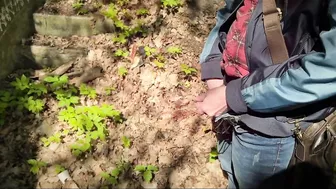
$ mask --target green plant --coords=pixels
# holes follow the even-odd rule
[[[84,138],[86,139],[81,139],[77,140],[74,144],[71,145],[72,152],[75,156],[79,156],[83,153],[87,152],[87,151],[91,150],[91,138],[89,137]]]
[[[182,53],[182,49],[179,47],[172,46],[168,48],[167,51],[169,53],[173,55],[180,54]]]
[[[131,140],[126,136],[122,136],[122,139],[121,137],[123,144],[124,148],[130,148],[131,144]]]
[[[57,164],[56,166],[55,164],[55,170],[56,174],[59,174],[65,171],[65,167],[62,166]]]
[[[49,76],[44,79],[44,81],[50,84],[51,84],[51,88],[54,90],[60,88],[61,88],[65,85],[68,84],[68,77],[64,75],[62,76]]]
[[[15,87],[16,90],[20,90],[22,91],[29,88],[30,82],[29,78],[28,78],[24,75],[22,75],[21,78],[16,78],[16,80],[12,82],[11,81],[11,85]]]
[[[30,159],[27,161],[30,166],[31,166],[30,171],[31,172],[34,174],[37,174],[41,168],[46,166],[47,164],[45,162],[36,160],[34,159]]]
[[[164,68],[165,64],[161,62],[158,61],[160,60],[154,60],[154,62],[152,63],[154,63],[156,67],[160,68]]]
[[[159,170],[158,167],[151,165],[146,166],[142,165],[138,165],[133,169],[136,171],[141,173],[143,178],[147,183],[151,182],[152,178],[153,179],[155,172],[157,172]]]
[[[118,179],[120,174],[122,170],[121,169],[117,167],[118,168],[113,169],[110,173],[106,172],[102,172],[101,175],[103,178],[111,184],[114,185],[118,184]]]
[[[61,136],[62,134],[58,132],[59,133],[56,133],[53,135],[47,138],[46,137],[42,137],[41,140],[42,141],[44,146],[47,147],[52,143],[60,143],[61,141]]]
[[[149,14],[149,10],[145,8],[141,8],[136,11],[136,15],[140,16],[147,15]]]
[[[117,36],[112,38],[112,41],[116,43],[125,44],[127,41],[127,36],[126,35],[122,33],[123,34],[118,34]]]
[[[125,50],[119,49],[114,53],[114,56],[118,57],[122,57],[126,58],[129,54],[129,52]]]
[[[91,141],[99,139],[101,140],[105,140],[106,134],[107,129],[106,128],[105,120],[109,118],[113,119],[113,121],[117,123],[121,123],[122,121],[121,113],[119,111],[115,110],[113,106],[107,105],[103,105],[101,106],[88,106],[90,107],[82,106],[76,107],[76,108],[69,106],[59,112],[59,120],[67,122],[71,128],[79,134],[84,134],[84,138],[79,140],[74,144],[72,146],[73,153],[77,156],[91,149]]]
[[[190,75],[194,75],[192,74],[197,73],[197,70],[195,68],[189,67],[189,66],[185,64],[181,64],[181,71],[185,73],[185,75],[189,76]]]
[[[118,179],[119,181],[120,175],[124,172],[126,172],[129,167],[130,164],[126,162],[122,161],[123,162],[118,163],[116,168],[115,168],[110,172],[102,172],[101,175],[104,179],[105,180],[109,182],[109,184],[115,185],[118,184]]]
[[[80,93],[81,95],[85,95],[93,99],[95,99],[97,96],[96,90],[91,87],[88,86],[84,84],[81,84],[80,89]]]
[[[148,56],[148,57],[152,55],[152,54],[156,52],[156,49],[154,48],[148,47],[150,46],[145,46],[144,48],[146,56]]]
[[[118,19],[118,11],[116,7],[113,3],[111,3],[108,8],[107,10],[103,11],[102,12],[103,15],[108,18],[113,20],[114,21]]]
[[[75,96],[72,96],[67,98],[65,97],[59,97],[58,99],[59,101],[58,106],[61,107],[71,106],[73,103],[74,105],[79,103],[79,97]]]
[[[211,163],[217,160],[218,158],[218,153],[217,148],[213,147],[215,148],[212,148],[210,153],[209,156],[209,162]]]
[[[46,86],[42,83],[37,83],[39,84],[33,83],[31,83],[31,84],[28,89],[29,89],[28,93],[27,93],[28,95],[35,94],[38,96],[41,96],[43,94],[47,94],[48,91]]]
[[[181,0],[161,0],[161,2],[165,8],[176,8],[182,6],[182,4],[183,4]]]
[[[72,8],[76,10],[77,10],[81,9],[84,5],[84,3],[80,0],[76,1],[76,2],[72,4]]]
[[[41,112],[44,108],[45,103],[44,101],[39,99],[35,99],[31,96],[29,97],[28,97],[24,105],[25,108],[33,113],[37,114],[37,113]]]
[[[126,76],[128,73],[127,69],[124,67],[119,67],[118,71],[118,75],[122,77]]]

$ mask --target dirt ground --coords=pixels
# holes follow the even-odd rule
[[[79,188],[102,188],[105,184],[100,174],[104,171],[111,171],[121,159],[134,165],[156,165],[159,169],[151,183],[145,183],[137,174],[132,174],[126,178],[119,180],[118,188],[225,188],[227,183],[219,166],[219,161],[209,162],[209,153],[216,143],[215,137],[212,132],[205,132],[212,126],[208,116],[200,116],[196,114],[193,99],[197,95],[206,89],[200,78],[200,67],[198,59],[207,35],[215,22],[216,9],[224,4],[219,1],[188,1],[174,14],[170,14],[163,9],[157,8],[157,1],[130,1],[134,6],[141,2],[144,7],[149,8],[150,15],[146,18],[149,23],[156,23],[159,14],[161,23],[150,28],[147,36],[135,38],[126,45],[122,46],[116,45],[111,39],[111,34],[102,34],[90,37],[73,36],[69,38],[35,35],[30,39],[33,44],[51,46],[62,49],[83,47],[88,50],[88,55],[84,57],[79,57],[75,67],[84,69],[88,67],[99,66],[103,68],[105,75],[89,83],[99,93],[99,98],[93,100],[81,98],[81,103],[89,106],[93,105],[110,104],[122,112],[126,120],[120,124],[107,123],[109,136],[106,141],[101,141],[96,144],[93,150],[82,158],[76,158],[68,147],[75,139],[75,135],[64,136],[61,143],[44,147],[40,139],[43,136],[50,136],[66,127],[65,123],[57,119],[58,109],[52,100],[48,100],[48,108],[42,113],[38,115],[21,115],[10,117],[0,131],[0,169],[3,170],[0,178],[1,188],[15,188],[19,186],[27,186],[37,188],[60,188],[64,187],[58,178],[54,170],[57,163],[67,169]],[[117,58],[113,55],[116,50],[121,48],[129,51],[131,56],[135,49],[142,46],[149,46],[163,53],[168,46],[177,46],[182,48],[182,54],[171,56],[165,55],[166,59],[163,70],[154,66],[152,58],[144,58],[142,66],[127,58]],[[76,14],[71,7],[72,1],[62,0],[56,2],[52,1],[38,12],[71,15]],[[28,159],[37,159],[45,162],[49,165],[35,176],[29,172]],[[181,72],[180,64],[186,64],[199,70],[194,76],[186,77]],[[124,148],[121,139],[122,135],[129,137],[132,143],[130,149]],[[118,69],[122,66],[128,69],[128,74],[123,78],[118,75]],[[105,89],[113,86],[116,90],[110,95],[104,95]]]

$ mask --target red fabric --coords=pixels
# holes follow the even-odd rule
[[[247,65],[245,50],[245,41],[248,23],[251,18],[253,10],[258,2],[258,0],[244,0],[244,4],[237,12],[236,19],[233,23],[227,35],[226,45],[223,54],[223,60],[221,64],[222,69],[224,69],[227,75],[235,77],[243,77],[249,73]]]

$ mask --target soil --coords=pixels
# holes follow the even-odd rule
[[[123,188],[226,188],[227,182],[223,175],[218,161],[209,162],[209,153],[216,144],[215,134],[208,132],[212,125],[208,116],[196,114],[193,98],[206,90],[204,83],[200,79],[199,55],[203,47],[206,38],[215,21],[216,10],[223,5],[218,1],[188,1],[173,14],[154,6],[160,3],[154,0],[146,1],[130,1],[130,10],[139,3],[150,10],[150,14],[147,18],[149,23],[154,23],[160,14],[162,23],[150,27],[147,35],[134,38],[125,45],[117,45],[111,41],[112,34],[104,34],[88,37],[73,36],[68,38],[55,37],[36,34],[29,39],[33,45],[43,45],[56,47],[61,49],[82,47],[89,50],[87,57],[79,57],[76,63],[75,69],[85,69],[89,67],[100,66],[104,71],[104,76],[96,79],[88,84],[97,90],[100,97],[94,100],[80,98],[81,102],[86,105],[111,104],[124,115],[125,121],[121,124],[108,123],[109,135],[106,141],[99,142],[91,153],[82,158],[76,158],[71,152],[68,146],[74,141],[75,135],[65,136],[60,144],[56,144],[51,147],[44,147],[39,139],[43,136],[49,136],[65,127],[65,123],[59,121],[57,117],[58,110],[54,101],[49,100],[47,109],[41,115],[19,115],[8,118],[7,124],[0,129],[0,169],[4,170],[0,178],[1,187],[10,188],[15,188],[19,186],[28,186],[32,188],[60,188],[64,187],[58,178],[54,170],[57,163],[66,168],[79,188],[101,188],[104,184],[100,174],[104,171],[110,171],[122,160],[129,162],[133,165],[158,165],[159,170],[150,184],[144,183],[139,175],[132,174],[128,177],[121,180],[118,187]],[[143,65],[137,65],[134,59],[142,57],[135,51],[142,46],[149,46],[163,53],[168,46],[177,46],[182,48],[182,55],[165,55],[166,59],[164,69],[158,69],[153,63],[153,58],[143,58]],[[76,15],[72,7],[73,2],[69,0],[55,0],[47,2],[39,12],[67,15]],[[37,159],[45,162],[49,165],[35,176],[29,170],[28,159]],[[190,77],[185,77],[180,68],[180,64],[186,64],[197,69],[198,73]],[[131,52],[129,58],[116,58],[113,53],[118,49],[125,49]],[[123,147],[121,136],[128,136],[133,143],[129,149]],[[118,75],[118,69],[122,66],[128,68],[128,74],[123,78]],[[117,88],[111,95],[105,95],[105,90],[108,86]],[[91,7],[97,2],[88,0],[85,6]],[[100,10],[92,10],[91,13],[98,13]]]

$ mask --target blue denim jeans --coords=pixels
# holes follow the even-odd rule
[[[228,138],[227,136],[222,139],[219,137],[218,145],[219,159],[222,169],[228,174],[229,184],[228,188],[257,188],[262,181],[275,174],[286,169],[288,165],[294,150],[294,146],[295,142],[294,137],[278,138],[263,136],[238,125],[234,127],[232,134]]]

